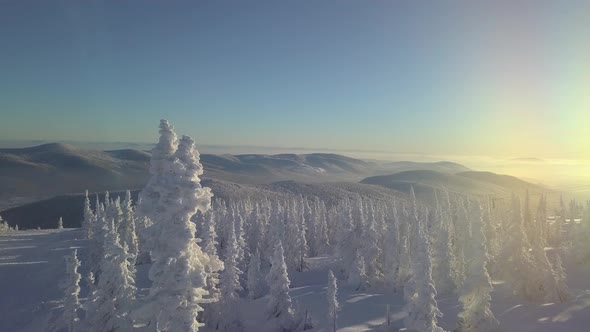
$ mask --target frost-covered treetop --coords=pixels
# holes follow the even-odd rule
[[[152,150],[149,170],[151,177],[143,191],[140,194],[140,203],[137,208],[138,216],[142,217],[151,215],[153,211],[159,209],[157,204],[161,197],[164,185],[162,182],[167,180],[165,175],[167,164],[176,151],[178,143],[177,136],[172,125],[170,125],[166,119],[160,120],[159,131],[160,135],[159,140]]]
[[[177,172],[178,180],[177,184],[184,193],[183,199],[185,200],[184,205],[190,210],[193,216],[199,210],[204,213],[211,207],[211,200],[212,194],[210,188],[201,186],[199,177],[203,172],[203,168],[200,162],[199,154],[195,147],[195,142],[190,136],[183,136],[179,142],[178,147],[174,155],[175,159],[173,163],[173,172]]]
[[[152,160],[158,160],[165,159],[173,155],[176,150],[177,146],[177,136],[172,125],[170,125],[168,121],[164,119],[162,119],[159,126],[160,130],[159,129],[160,136],[159,141],[152,151]]]
[[[184,164],[188,171],[194,172],[194,176],[199,176],[203,174],[203,168],[200,162],[200,156],[199,152],[195,148],[195,142],[190,136],[183,135],[178,144],[178,147],[175,154]]]

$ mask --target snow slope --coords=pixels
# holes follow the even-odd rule
[[[85,264],[85,240],[81,240],[82,234],[77,228],[63,230],[19,231],[0,235],[0,332],[31,332],[46,331],[59,314],[62,303],[62,291],[57,287],[65,275],[64,257],[77,248],[82,264],[81,272],[84,277],[88,268]],[[494,289],[492,308],[501,325],[501,331],[557,331],[578,332],[587,331],[590,324],[590,267],[570,264],[568,266],[569,286],[576,298],[572,301],[561,305],[547,304],[539,305],[519,302],[511,295],[507,286],[497,281]],[[402,294],[382,294],[376,291],[356,292],[339,282],[338,299],[341,305],[338,322],[340,332],[362,331],[384,331],[382,325],[385,320],[386,305],[390,305],[394,328],[403,328]],[[314,331],[328,331],[326,295],[327,271],[337,263],[330,257],[310,258],[310,271],[290,275],[292,283],[291,296],[312,314],[315,325]],[[241,314],[249,331],[273,331],[272,326],[265,325],[264,308],[267,301],[264,297],[256,300],[241,299]],[[447,330],[453,330],[459,308],[455,298],[438,298],[439,306],[445,315],[439,322]],[[87,291],[82,281],[82,302]]]
[[[75,248],[83,248],[86,240],[77,240],[83,238],[81,230],[75,229],[60,230],[18,231],[0,235],[0,331],[45,331],[50,324],[51,313],[61,306],[63,291],[57,286],[65,274],[65,265],[64,256],[69,255]],[[84,250],[78,249],[81,258],[84,254]]]

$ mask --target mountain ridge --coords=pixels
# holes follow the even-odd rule
[[[0,200],[11,197],[49,196],[83,192],[87,189],[93,191],[136,189],[143,188],[149,177],[150,152],[132,149],[108,150],[89,150],[62,143],[50,143],[31,147],[19,148],[0,148]],[[357,182],[369,176],[391,173],[407,169],[431,169],[453,173],[470,170],[464,166],[450,162],[427,163],[405,162],[384,162],[368,161],[330,153],[291,154],[285,153],[272,155],[260,154],[217,155],[211,154],[201,154],[201,161],[204,167],[204,177],[245,184],[260,184],[291,180],[306,182]]]

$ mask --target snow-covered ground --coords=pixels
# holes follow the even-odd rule
[[[70,254],[75,248],[85,247],[85,240],[77,240],[82,238],[81,230],[45,230],[19,231],[0,234],[0,331],[46,331],[51,324],[52,313],[61,306],[63,291],[57,286],[65,274],[65,265],[64,256]]]
[[[82,262],[81,274],[85,274],[88,269],[84,264],[85,252],[85,241],[80,230],[67,229],[61,230],[22,231],[0,234],[0,331],[12,332],[25,331],[35,332],[48,330],[60,310],[63,292],[58,285],[65,275],[64,256],[77,249]],[[569,332],[588,331],[590,326],[590,267],[567,264],[568,284],[576,299],[564,304],[532,304],[519,301],[512,296],[507,286],[497,282],[494,289],[492,308],[496,317],[501,322],[501,331],[565,331]],[[402,329],[402,311],[403,300],[401,294],[384,294],[369,291],[357,292],[345,286],[343,282],[339,282],[338,299],[341,305],[338,322],[339,331],[383,331],[382,326],[385,320],[386,308],[389,303],[394,327]],[[290,275],[292,283],[291,297],[311,312],[315,326],[314,331],[328,331],[326,294],[327,272],[335,263],[328,257],[310,259],[310,271]],[[242,316],[248,331],[263,331],[265,297],[255,300],[242,300]],[[444,315],[439,322],[445,330],[453,330],[459,310],[457,300],[442,297],[437,300]],[[82,297],[87,293],[82,282]]]

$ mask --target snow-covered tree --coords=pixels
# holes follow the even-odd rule
[[[114,222],[111,220],[110,225],[105,229],[104,244],[104,250],[105,254],[101,262],[101,274],[97,284],[89,298],[86,308],[86,317],[87,321],[85,330],[98,332],[103,331],[128,331],[132,329],[133,322],[128,313],[133,306],[135,298],[135,282],[133,272],[126,249],[121,246],[118,234],[115,230]]]
[[[466,241],[470,238],[471,227],[467,209],[466,207],[466,203],[462,197],[454,197],[454,199],[448,196],[448,207],[450,211],[450,222],[452,226],[450,226],[450,236],[452,247],[451,256],[452,258],[451,265],[456,288],[460,288],[465,279],[466,251],[465,253]]]
[[[93,239],[93,233],[94,225],[96,221],[96,217],[93,212],[90,205],[90,201],[87,189],[85,192],[85,198],[83,211],[83,215],[82,228],[84,232],[86,239]]]
[[[208,301],[206,288],[207,266],[211,264],[211,258],[201,250],[195,237],[196,228],[191,219],[199,209],[205,213],[210,207],[212,194],[209,189],[201,186],[199,177],[203,172],[198,153],[194,147],[194,141],[189,137],[183,135],[174,154],[167,153],[174,150],[174,146],[167,146],[169,152],[157,154],[169,156],[167,161],[157,160],[154,168],[161,167],[156,176],[160,177],[156,185],[150,181],[152,187],[145,195],[151,200],[156,197],[154,205],[158,208],[150,213],[153,224],[149,229],[157,229],[157,232],[150,232],[152,265],[149,271],[149,275],[152,285],[143,307],[135,313],[138,318],[156,326],[158,331],[198,331],[200,324],[196,319],[199,312],[202,311],[201,304]],[[161,133],[169,137],[175,136],[167,122],[163,121]],[[171,141],[164,138],[165,142]]]
[[[433,280],[435,281],[437,292],[443,294],[449,294],[453,292],[455,284],[453,280],[453,273],[451,267],[452,257],[452,245],[449,228],[448,212],[443,210],[443,206],[440,204],[437,193],[435,191],[435,205],[434,210],[431,210],[429,216],[432,220],[432,250],[433,261],[432,272]]]
[[[367,224],[362,235],[363,237],[362,242],[361,253],[365,262],[366,272],[370,280],[375,284],[383,280],[383,267],[379,259],[382,254],[382,251],[380,237],[381,235],[377,225],[377,218],[376,218],[373,204],[369,202],[367,210],[368,212]]]
[[[488,253],[488,259],[487,270],[491,275],[498,271],[499,267],[498,259],[501,251],[501,246],[499,232],[500,228],[496,220],[496,212],[494,208],[493,209],[494,203],[491,197],[484,206],[483,213],[484,226],[483,230],[486,238],[486,246]]]
[[[218,287],[219,283],[219,273],[224,267],[223,262],[219,259],[217,251],[217,242],[216,223],[215,214],[210,210],[204,214],[204,219],[203,232],[201,246],[203,252],[209,256],[210,264],[206,265],[207,281],[206,289],[208,292],[208,297],[216,302],[219,298],[219,291]]]
[[[561,303],[569,300],[569,293],[566,288],[560,288],[559,277],[553,269],[544,247],[544,242],[540,237],[541,234],[538,227],[530,229],[531,236],[536,236],[531,243],[531,248],[530,252],[537,270],[532,276],[532,278],[529,282],[536,291],[536,293],[532,294],[531,299],[537,302],[544,302]],[[538,219],[542,220],[547,213],[544,199],[542,196],[537,211]],[[529,209],[529,206],[525,204],[525,211]],[[525,215],[531,213],[527,212]]]
[[[543,246],[547,245],[548,239],[548,225],[547,221],[548,217],[547,204],[547,197],[542,194],[537,208],[536,220],[537,228],[536,237],[541,241]]]
[[[238,253],[237,259],[238,267],[242,270],[246,269],[247,262],[250,253],[247,246],[245,238],[244,220],[241,214],[237,212],[233,222],[237,246],[237,255]]]
[[[590,262],[590,244],[588,240],[590,237],[590,201],[588,201],[583,211],[581,219],[579,225],[576,225],[576,233],[574,239],[574,247],[577,261],[582,263],[586,263]]]
[[[549,239],[550,237],[550,245],[557,248],[561,248],[563,244],[563,238],[562,234],[563,230],[563,226],[566,222],[566,216],[567,212],[563,198],[564,197],[560,197],[560,202],[559,207],[557,211],[557,215],[555,218],[555,222],[551,225],[551,229],[548,231],[550,234]]]
[[[533,281],[538,273],[532,256],[529,251],[530,247],[524,228],[520,200],[517,196],[513,194],[511,206],[511,218],[507,226],[507,237],[504,249],[503,257],[507,264],[507,277],[511,278],[513,289],[515,294],[525,299],[533,301],[538,301],[539,297],[539,291]]]
[[[422,212],[417,224],[411,227],[411,231],[412,273],[411,278],[404,290],[404,296],[407,302],[405,308],[407,315],[404,321],[406,328],[420,332],[440,332],[444,331],[437,323],[438,317],[442,316],[435,299],[436,295],[436,291],[432,276],[430,250],[429,243],[422,221],[426,216],[426,212]]]
[[[328,308],[328,316],[330,323],[332,327],[332,332],[336,332],[337,326],[337,313],[339,309],[339,304],[337,298],[337,281],[332,271],[330,269],[328,276],[327,296]]]
[[[555,297],[558,303],[562,303],[566,302],[572,298],[572,295],[569,290],[567,283],[567,276],[564,267],[563,268],[561,257],[558,252],[552,252],[549,258],[552,267],[554,272],[554,278],[556,282],[557,287],[555,288],[556,292]]]
[[[104,256],[104,245],[106,233],[108,226],[104,205],[98,201],[98,195],[97,200],[96,216],[94,217],[92,231],[92,238],[89,240],[87,253],[88,257],[88,264],[93,275],[95,283],[99,279],[101,271],[101,263]]]
[[[252,299],[259,298],[262,294],[262,287],[261,283],[262,279],[262,275],[260,269],[261,264],[259,251],[257,250],[251,255],[247,273],[247,282],[248,296]]]
[[[338,210],[338,253],[341,259],[341,265],[343,273],[347,276],[356,259],[357,251],[356,243],[357,239],[354,238],[359,235],[354,232],[355,227],[352,214],[352,209],[349,198],[340,203],[342,205]]]
[[[399,248],[398,252],[399,256],[399,266],[397,276],[397,285],[404,285],[404,292],[406,288],[405,286],[410,278],[412,271],[412,261],[413,259],[411,249],[411,240],[412,229],[418,222],[415,210],[412,206],[415,206],[415,198],[412,187],[411,190],[411,197],[414,197],[411,201],[412,202],[410,208],[406,206],[402,205],[398,213],[400,220],[398,224],[399,238]]]
[[[113,228],[117,231],[118,231],[123,221],[123,210],[122,210],[120,197],[118,197],[110,203],[106,211],[107,219],[108,220],[113,220],[114,222],[115,228]]]
[[[136,233],[136,224],[134,211],[132,205],[131,192],[127,190],[121,209],[122,209],[122,218],[118,228],[122,246],[127,248],[127,251],[131,259],[132,265],[135,265],[136,260],[139,250],[138,245],[138,241]]]
[[[536,236],[536,228],[535,221],[532,214],[531,208],[530,197],[528,188],[525,193],[522,211],[523,219],[523,227],[528,240],[532,245],[532,242],[540,240]]]
[[[400,262],[400,258],[399,251],[401,251],[399,233],[399,225],[396,202],[392,202],[392,211],[389,218],[389,221],[386,226],[386,232],[384,242],[383,264],[384,276],[387,285],[395,290],[398,285]]]
[[[302,271],[306,266],[306,260],[308,248],[305,235],[306,231],[305,229],[304,208],[298,199],[291,199],[285,211],[285,231],[284,235],[285,253],[285,260],[289,271]]]
[[[271,268],[266,278],[267,283],[270,289],[269,302],[266,311],[270,320],[275,320],[282,331],[292,331],[297,325],[295,319],[295,315],[291,298],[289,294],[289,286],[290,282],[288,276],[287,268],[284,259],[284,250],[281,242],[279,241],[274,251]]]
[[[250,213],[248,219],[248,229],[246,239],[248,249],[247,251],[252,254],[256,251],[265,250],[261,245],[264,233],[265,219],[265,214],[261,213],[261,209],[259,203],[256,203],[253,210]]]
[[[467,277],[459,291],[459,301],[462,306],[462,310],[458,316],[458,321],[457,332],[489,332],[497,330],[499,323],[495,318],[490,308],[491,297],[490,294],[493,289],[490,277],[486,267],[488,259],[485,236],[483,232],[483,225],[482,210],[478,203],[472,207],[472,236],[468,244],[471,259],[467,262],[466,269],[466,275]]]
[[[149,254],[153,240],[159,233],[157,229],[152,228],[152,224],[159,215],[168,209],[164,198],[169,192],[174,190],[170,182],[171,159],[176,151],[178,144],[177,136],[172,126],[165,120],[160,120],[159,132],[160,134],[159,141],[152,150],[149,169],[150,175],[148,182],[139,195],[139,200],[136,209],[137,218],[141,221],[137,230],[139,247],[139,263],[146,263],[150,261]]]
[[[79,299],[80,289],[79,284],[81,277],[77,269],[80,267],[80,262],[77,257],[77,250],[76,250],[70,255],[65,257],[66,265],[66,275],[67,279],[61,284],[65,294],[64,299],[64,307],[61,321],[62,327],[66,327],[68,332],[75,332],[78,324],[78,316],[77,311],[80,306]]]
[[[326,206],[324,202],[320,201],[317,196],[315,199],[315,212],[312,217],[314,219],[315,231],[316,233],[314,239],[315,239],[314,244],[315,255],[326,253],[331,243],[329,239],[327,219],[326,210]]]
[[[239,296],[238,292],[242,290],[240,283],[240,276],[242,273],[238,266],[238,254],[239,256],[238,244],[235,233],[234,228],[231,226],[228,236],[224,264],[224,268],[220,275],[220,300],[219,304],[220,312],[220,317],[218,317],[217,328],[223,331],[231,332],[244,330],[240,319],[238,302]]]
[[[6,232],[10,230],[10,228],[6,220],[3,219],[1,215],[0,216],[0,233]]]
[[[368,278],[366,273],[366,269],[364,257],[360,253],[360,251],[357,251],[356,258],[351,269],[349,273],[348,279],[348,283],[356,289],[354,290],[365,290],[368,286]]]
[[[202,235],[202,240],[200,243],[203,253],[209,255],[210,260],[210,264],[205,266],[206,274],[206,285],[205,289],[208,293],[207,297],[211,303],[204,303],[203,321],[207,325],[217,326],[217,321],[220,315],[220,308],[218,302],[220,298],[219,279],[219,271],[223,270],[223,263],[219,258],[217,252],[217,248],[216,217],[212,210],[208,210],[203,216]]]
[[[309,248],[307,244],[306,235],[306,226],[304,218],[300,214],[299,218],[295,220],[297,223],[297,232],[295,235],[296,254],[297,260],[297,265],[296,270],[300,272],[304,271],[307,267],[307,255]]]
[[[265,237],[266,243],[264,252],[260,252],[261,255],[261,259],[265,259],[267,261],[271,261],[272,259],[271,253],[273,253],[275,248],[279,241],[281,241],[281,244],[285,236],[284,213],[283,208],[277,199],[271,200],[271,215],[269,221],[269,225],[267,229],[267,234]]]

